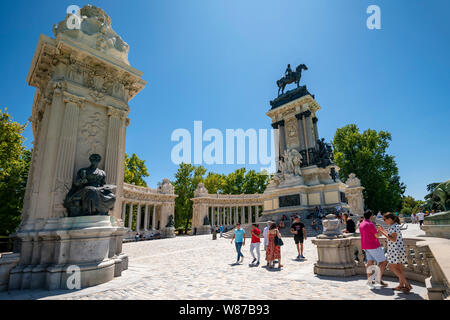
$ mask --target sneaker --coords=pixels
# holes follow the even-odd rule
[[[302,255],[300,255],[300,258],[304,259],[306,258]]]
[[[244,260],[244,256],[241,256],[241,258],[240,262],[242,263]]]
[[[367,285],[370,289],[374,289],[375,287],[373,281],[367,281]]]
[[[296,259],[300,259],[301,257],[301,255],[299,254]]]
[[[256,262],[255,266],[259,266],[260,262],[258,260],[257,263]]]
[[[257,260],[255,257],[252,262],[253,265]]]

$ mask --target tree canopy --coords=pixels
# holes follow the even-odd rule
[[[400,180],[396,163],[393,156],[387,154],[386,151],[392,138],[390,133],[385,131],[377,131],[369,129],[361,133],[355,124],[350,124],[337,129],[332,143],[334,148],[334,158],[336,163],[340,168],[340,179],[345,180],[350,173],[355,173],[360,180],[363,187],[365,188],[363,192],[366,207],[376,211],[383,211],[381,212],[400,210],[402,202],[402,196],[406,187]]]
[[[125,183],[134,184],[138,186],[142,186],[147,187],[147,183],[145,182],[144,178],[149,176],[146,165],[145,164],[145,160],[141,160],[134,152],[130,157],[125,153],[125,160],[124,181]]]
[[[32,152],[26,149],[23,144],[25,139],[22,134],[27,125],[22,125],[12,120],[6,108],[4,112],[0,109],[0,204],[0,235],[8,235],[14,232],[20,223],[21,215],[29,168]]]

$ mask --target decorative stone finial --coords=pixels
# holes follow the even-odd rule
[[[194,192],[194,197],[200,197],[206,195],[208,195],[208,190],[205,188],[203,183],[199,183],[198,186]]]
[[[174,194],[174,188],[172,184],[171,184],[169,179],[168,178],[164,178],[161,184],[158,188],[158,192],[164,194]]]
[[[111,27],[111,19],[103,9],[90,5],[85,5],[79,12],[80,25],[70,29],[69,26],[73,19],[73,14],[68,13],[64,20],[53,26],[53,32],[56,38],[60,33],[71,38],[75,41],[80,42],[90,47],[122,61],[129,65],[128,58],[129,45],[125,42],[122,39]]]

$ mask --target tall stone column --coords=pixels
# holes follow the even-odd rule
[[[250,206],[248,207],[249,211],[249,224],[252,224],[253,221],[251,220],[253,220],[252,215],[252,206]]]
[[[123,210],[121,219],[122,219],[124,225],[126,215],[126,211],[127,205],[125,201],[123,203]]]
[[[299,145],[300,152],[302,153],[301,151],[308,149],[307,148],[305,140],[305,132],[303,122],[303,114],[301,113],[297,114],[296,115],[298,127],[298,131]],[[307,153],[303,154],[306,155],[306,154]]]
[[[65,105],[63,124],[59,140],[58,154],[56,164],[56,176],[54,198],[53,212],[52,216],[57,217],[64,217],[65,209],[63,206],[63,202],[67,192],[71,187],[74,175],[74,170],[76,146],[77,131],[78,127],[79,109],[84,105],[84,98],[64,92],[63,95],[63,101]]]
[[[246,220],[245,219],[245,208],[243,205],[241,208],[241,224],[245,224]]]
[[[235,206],[234,215],[234,224],[238,223],[239,222],[238,219],[238,208],[239,207]]]
[[[152,223],[152,230],[156,230],[156,204],[154,204],[153,206]]]
[[[130,203],[129,219],[128,224],[128,228],[131,230],[129,231],[134,231],[132,230],[133,214],[134,204],[132,203]]]
[[[144,204],[144,231],[147,231],[148,229],[148,204]]]
[[[318,128],[317,121],[318,123],[318,119],[315,115],[312,119],[313,124],[314,140],[315,141],[317,141],[319,139]]]
[[[136,232],[140,232],[141,218],[141,213],[142,215],[141,208],[141,203],[139,202],[137,207],[136,224]]]
[[[285,125],[284,120],[280,120],[280,121],[273,123],[272,124],[273,129],[278,129],[279,131],[279,153],[280,157],[282,154],[283,156],[284,150],[286,150],[286,146],[285,129]]]

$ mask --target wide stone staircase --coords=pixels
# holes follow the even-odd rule
[[[314,237],[323,232],[322,222],[320,218],[315,218],[319,230],[315,230],[312,225],[313,218],[310,214],[314,211],[304,211],[301,213],[296,213],[301,215],[301,221],[305,226],[307,237]],[[282,214],[278,214],[265,217],[261,217],[265,220],[263,221],[257,221],[258,226],[261,231],[261,237],[263,237],[262,231],[267,224],[267,219],[277,223],[278,226],[281,221]],[[294,236],[290,231],[291,224],[290,217],[295,214],[288,214],[286,213],[284,214],[288,219],[284,221],[285,225],[283,229],[282,227],[280,230],[282,237],[292,237]],[[251,238],[251,224],[241,224],[241,226],[245,231],[246,238]],[[223,233],[223,237],[228,239],[232,238],[234,232],[234,228],[233,228],[227,232]]]

